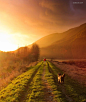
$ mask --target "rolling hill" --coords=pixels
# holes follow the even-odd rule
[[[63,39],[67,34],[68,33],[63,34],[57,33],[53,33],[55,34],[51,34],[44,37],[36,41],[35,43],[39,45],[39,47],[42,47],[40,48],[45,47],[46,47],[50,45],[56,41],[59,40]]]
[[[86,57],[86,23],[83,24],[79,26],[68,30],[68,31],[61,33],[59,33],[51,34],[42,38],[35,42],[36,43],[40,46],[40,50],[41,54],[40,52],[41,57],[53,58],[66,59],[72,58],[77,59],[77,58],[81,59],[85,59]]]

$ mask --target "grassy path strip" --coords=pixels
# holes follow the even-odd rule
[[[45,65],[43,71],[42,75],[42,79],[44,87],[44,91],[45,97],[44,95],[45,101],[46,102],[56,102],[53,100],[53,96],[51,87],[48,83],[45,77]]]
[[[31,94],[28,94],[26,102],[44,102],[44,88],[42,80],[42,76],[43,70],[44,65],[42,65],[39,69],[34,78],[33,79],[33,83],[32,90]]]
[[[67,102],[67,101],[64,97],[64,96],[60,90],[58,88],[55,82],[53,74],[49,71],[49,67],[47,63],[45,74],[45,77],[47,80],[52,89],[52,93],[54,96],[54,101],[57,102]]]
[[[65,89],[67,96],[72,98],[73,100],[71,101],[76,102],[86,102],[86,87],[80,85],[79,83],[72,79],[67,75],[66,74],[65,81],[64,85],[60,85],[61,88]],[[58,73],[64,73],[62,71],[53,64],[49,62],[48,61],[49,65],[53,71],[56,76],[57,74]],[[64,90],[63,89],[63,91],[64,91]]]
[[[12,81],[12,83],[7,86],[7,87],[0,91],[0,102],[19,102],[19,100],[22,95],[22,94],[26,88],[27,84],[31,79],[34,73],[42,63],[41,61],[40,63],[39,63],[34,67],[28,71],[20,75]]]

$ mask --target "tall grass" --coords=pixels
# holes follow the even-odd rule
[[[21,59],[17,59],[19,58],[15,56],[7,56],[9,57],[2,56],[5,58],[3,58],[0,56],[2,59],[0,59],[0,90],[7,86],[13,79],[24,72],[28,70],[28,68],[36,64],[36,62],[33,64],[28,61],[26,61],[26,62]]]

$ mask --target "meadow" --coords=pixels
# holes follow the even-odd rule
[[[7,86],[14,78],[26,71],[27,71],[28,67],[25,66],[29,65],[31,64],[27,62],[25,63],[21,60],[16,60],[18,59],[13,60],[9,58],[6,60],[1,60],[0,63],[0,90]]]
[[[0,51],[0,90],[4,88],[15,78],[24,72],[26,72],[28,70],[28,66],[29,68],[35,65],[36,65],[37,62],[39,57],[39,49],[38,45],[34,44],[33,44],[31,48],[25,47],[21,47],[15,51],[6,52]]]
[[[57,74],[59,73],[63,74],[64,72],[58,68],[53,64],[51,62],[47,61],[46,64],[42,61],[36,65],[32,67],[28,67],[28,71],[25,72],[17,77],[13,80],[11,82],[8,86],[0,91],[0,102],[86,102],[86,87],[83,86],[76,81],[72,79],[71,78],[71,77],[66,74],[65,79],[65,80],[64,84],[60,84],[58,83]]]

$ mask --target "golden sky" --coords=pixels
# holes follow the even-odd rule
[[[42,37],[47,35],[49,34],[63,32],[71,28],[79,25],[86,22],[86,0],[0,0],[0,50],[6,51],[13,50],[14,50],[19,47],[22,46],[28,45],[34,42]],[[76,4],[75,3],[75,2],[80,2]]]

